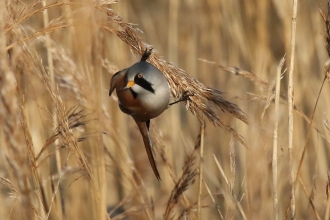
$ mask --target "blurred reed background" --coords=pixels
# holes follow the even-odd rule
[[[252,0],[160,1],[145,0],[135,1],[102,0],[98,1],[73,1],[69,0],[49,1],[32,1],[5,0],[0,3],[0,59],[1,63],[0,82],[0,141],[1,159],[0,170],[1,194],[0,219],[7,219],[254,219],[290,219],[292,215],[290,187],[290,163],[288,147],[288,106],[287,102],[288,74],[285,70],[289,65],[292,7],[292,1],[283,0],[265,1]],[[295,186],[295,214],[296,219],[329,219],[330,206],[329,187],[330,126],[328,120],[330,84],[326,80],[316,109],[304,159],[301,159],[315,103],[325,75],[325,65],[328,58],[326,47],[326,26],[319,9],[327,16],[327,2],[323,0],[301,0],[298,5],[294,84],[293,172],[297,172],[301,160],[302,164]],[[150,124],[162,181],[158,182],[152,171],[138,130],[132,119],[119,110],[115,96],[108,97],[110,79],[116,71],[129,67],[140,59],[142,41],[153,46],[155,53],[153,62],[157,64],[160,58],[164,59],[206,85],[226,93],[223,97],[236,104],[248,115],[249,125],[220,110],[217,112],[222,122],[236,130],[246,141],[245,148],[232,133],[211,123],[205,118],[205,130],[198,119],[181,104],[173,106]],[[276,74],[280,61],[285,54],[287,58],[282,69],[281,94],[280,104],[276,112],[274,104]],[[273,137],[276,114],[279,118],[277,155],[273,158]],[[278,179],[273,181],[274,168],[278,173]],[[166,70],[170,64],[166,63],[160,70]],[[279,199],[274,207],[274,194]]]

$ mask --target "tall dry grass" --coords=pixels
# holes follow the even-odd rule
[[[292,219],[330,219],[329,185],[330,131],[328,111],[330,107],[329,92],[329,27],[328,2],[324,0],[313,1],[305,0],[298,1],[295,37],[295,44],[291,45],[293,1],[280,0],[268,1],[249,0],[215,1],[118,1],[114,0],[82,1],[59,0],[13,1],[6,0],[0,3],[0,148],[1,152],[0,179],[1,219]],[[138,129],[131,118],[119,111],[115,97],[108,98],[109,82],[112,74],[137,62],[145,49],[151,47],[155,48],[148,61],[161,69],[168,79],[174,101],[186,93],[193,94],[185,103],[172,106],[151,123],[151,131],[162,181],[158,182],[151,170]],[[290,69],[292,71],[293,93],[288,90]],[[290,111],[292,114],[292,134],[288,133]],[[293,94],[292,108],[289,112],[288,94]],[[291,46],[295,52],[293,59]],[[281,62],[286,53],[286,61]]]

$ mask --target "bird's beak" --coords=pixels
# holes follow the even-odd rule
[[[124,88],[124,90],[128,89],[135,85],[135,82],[133,81],[128,81],[128,82]]]

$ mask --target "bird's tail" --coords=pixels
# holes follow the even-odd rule
[[[153,153],[152,149],[153,147],[150,137],[149,130],[149,125],[150,121],[140,121],[136,119],[134,119],[139,129],[142,136],[146,151],[152,168],[155,175],[158,180],[161,180],[160,175],[157,168]]]

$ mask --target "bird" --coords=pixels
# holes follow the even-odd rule
[[[144,54],[142,56],[141,60],[130,67],[119,71],[112,76],[110,83],[109,97],[115,89],[118,99],[118,104],[121,111],[126,114],[132,116],[136,123],[141,134],[152,170],[159,181],[161,180],[157,167],[153,153],[153,145],[150,136],[149,127],[150,129],[150,120],[162,114],[170,105],[170,88],[167,79],[161,71],[153,65],[147,62],[152,50],[151,48],[145,50]]]

